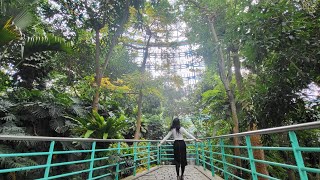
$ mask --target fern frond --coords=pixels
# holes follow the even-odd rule
[[[0,158],[0,163],[2,167],[9,168],[16,168],[29,166],[33,166],[38,165],[38,163],[26,157],[13,157],[3,158],[4,157]],[[0,145],[0,154],[9,154],[16,153],[14,149],[9,146],[1,144]]]
[[[73,52],[72,51],[72,43],[70,42],[66,42],[63,38],[55,36],[51,34],[47,34],[46,36],[39,36],[31,37],[27,38],[24,49],[24,56],[27,57],[34,53],[38,52],[49,51],[63,51],[69,53]]]
[[[10,113],[6,114],[6,116],[0,118],[0,120],[9,121],[13,121],[17,120],[17,117],[13,114]]]
[[[5,135],[20,135],[22,136],[26,135],[25,130],[24,128],[20,127],[18,127],[15,123],[11,121],[7,121],[6,123],[2,124],[2,126],[0,128],[0,134]]]
[[[1,99],[0,100],[0,111],[4,112],[8,112],[10,107],[14,106],[15,104],[7,100]]]

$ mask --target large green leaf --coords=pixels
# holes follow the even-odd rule
[[[86,138],[90,137],[90,135],[95,131],[91,130],[87,130],[84,136],[84,138]]]

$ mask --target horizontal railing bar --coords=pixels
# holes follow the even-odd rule
[[[214,166],[214,168],[219,170],[219,171],[223,172],[224,170],[216,166]]]
[[[24,171],[36,169],[46,168],[47,166],[46,164],[44,165],[29,166],[25,167],[14,168],[6,169],[0,169],[0,173],[6,173],[20,171]]]
[[[149,157],[142,157],[144,158],[140,158],[136,159],[137,161],[147,159]]]
[[[35,156],[41,156],[48,155],[51,153],[47,152],[35,152],[31,153],[20,153],[4,154],[0,154],[0,158],[13,157],[18,157],[16,156],[20,157]]]
[[[111,158],[109,157],[100,157],[102,158],[98,158],[92,159],[95,161],[105,160]]]
[[[135,154],[133,153],[131,154],[125,154],[120,157],[134,156],[133,155]]]
[[[169,155],[173,156],[175,154],[161,154],[161,156],[171,156]]]
[[[244,180],[246,179],[244,179],[239,177],[229,172],[224,172],[231,176],[237,179]]]
[[[51,153],[56,154],[63,154],[78,153],[89,153],[93,151],[91,150],[72,150],[70,151],[55,151]]]
[[[261,163],[266,164],[277,166],[278,166],[291,169],[297,170],[298,168],[297,166],[291,165],[280,163],[267,161],[255,159],[253,159],[253,161]]]
[[[263,174],[256,172],[257,175],[268,179],[275,180],[281,180],[277,178],[276,178]]]
[[[51,167],[60,166],[68,165],[73,164],[86,163],[91,161],[91,159],[85,159],[87,160],[83,160],[73,161],[67,162],[55,163],[50,165]]]
[[[122,172],[126,170],[128,170],[136,167],[134,166],[130,166],[132,167],[128,167],[120,170],[120,172]]]
[[[244,149],[248,147],[246,146],[238,146],[228,145],[224,145],[223,147],[230,148],[243,148]],[[222,147],[222,146],[219,145],[219,147]]]
[[[143,140],[125,139],[104,139],[86,138],[77,138],[61,137],[57,137],[39,136],[24,136],[6,135],[0,135],[0,140],[20,141],[22,140],[29,141],[49,141],[72,142],[111,142],[109,143],[116,142],[159,142],[162,140]],[[192,139],[185,139],[186,142],[195,141]],[[168,140],[165,142],[174,142],[174,140]]]
[[[109,173],[95,177],[91,178],[93,179],[91,180],[100,179],[104,177],[112,175],[112,173]]]
[[[277,133],[292,131],[301,130],[313,129],[320,128],[320,121],[314,121],[316,122],[312,122],[297,124],[292,125],[277,127],[264,129],[252,131],[237,133],[225,135],[215,136],[211,137],[201,138],[202,140],[209,139],[223,138],[232,137],[239,137],[249,135],[257,135]]]
[[[101,152],[110,151],[117,150],[119,149],[117,148],[109,148],[105,149],[96,149],[95,152]],[[121,150],[133,149],[132,148],[134,147],[129,147],[131,148],[118,148]]]
[[[106,165],[93,168],[93,170],[97,170],[111,167],[118,165],[116,164],[110,164]],[[121,164],[120,162],[119,164]],[[123,164],[123,163],[122,162],[122,164]]]
[[[245,168],[232,164],[226,162],[225,164],[227,164],[227,165],[235,168],[240,169],[247,172],[251,173],[251,170]]]
[[[69,173],[62,174],[48,177],[45,179],[43,178],[37,180],[41,180],[56,179],[58,178],[70,176],[83,173],[88,172],[91,170],[89,169],[84,169],[86,170],[77,171]]]
[[[298,151],[307,152],[320,152],[320,147],[300,147],[296,148]]]
[[[204,163],[211,167],[211,164],[205,161],[204,162]],[[203,162],[203,161],[202,160],[202,162]]]
[[[307,167],[302,167],[301,169],[309,172],[316,173],[320,174],[320,169],[313,168]]]
[[[237,156],[228,154],[224,154],[225,156],[235,158],[246,160],[249,160],[249,158],[241,156]],[[219,154],[221,154],[220,152]]]
[[[216,152],[211,152],[214,154],[218,155],[222,155],[222,153]]]
[[[252,146],[252,149],[255,150],[277,150],[288,151],[292,151],[292,148],[290,147],[271,147],[257,146]]]
[[[36,136],[22,136],[4,135],[0,135],[0,140],[4,140],[19,141],[23,140],[28,141],[64,141],[89,142],[159,142],[162,140],[145,140],[123,139],[104,139],[84,138],[80,138],[58,137]],[[286,126],[271,128],[252,131],[238,133],[211,137],[201,138],[202,140],[209,139],[223,138],[230,137],[236,137],[250,135],[267,134],[283,132],[298,130],[302,130],[319,128],[320,126],[320,121],[316,121],[314,122],[304,123]],[[184,140],[188,142],[191,141],[195,141],[192,139],[186,139]],[[167,140],[167,142],[172,142],[175,140]]]

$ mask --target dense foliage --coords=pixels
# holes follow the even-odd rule
[[[193,127],[195,135],[205,137],[230,133],[320,120],[319,98],[320,84],[320,2],[311,0],[265,1],[240,0],[180,0],[174,4],[170,1],[138,1],[134,0],[116,1],[86,1],[54,0],[46,1],[13,0],[1,1],[0,24],[0,135],[76,137],[110,139],[124,138],[131,139],[138,133],[139,137],[147,139],[159,139],[164,136],[173,118],[177,116],[182,117],[184,127]],[[186,23],[186,32],[189,43],[198,47],[197,54],[205,63],[205,73],[193,92],[187,94],[182,89],[184,85],[181,77],[166,74],[155,78],[152,73],[146,71],[144,67],[148,59],[148,49],[152,38],[162,38],[170,25],[180,21]],[[0,143],[0,153],[6,153],[34,151],[47,151],[49,144],[6,141]],[[42,164],[46,158],[0,158],[0,168],[8,168]],[[319,138],[319,129],[298,134],[302,146],[319,146],[319,141],[308,141]],[[261,145],[276,146],[283,146],[288,137],[280,136],[261,136]],[[268,151],[265,155],[266,160],[280,160],[289,164],[293,163],[291,155],[287,153],[273,153]],[[279,168],[268,167],[269,174],[285,179],[295,177],[294,172]],[[42,173],[33,169],[32,173],[9,173],[2,178],[20,179],[38,176]],[[137,41],[145,45],[142,65],[136,62],[137,54],[131,50]],[[56,147],[65,150],[91,148],[85,143],[60,143]],[[306,160],[307,164],[317,167],[320,161],[319,156],[310,154]],[[82,168],[83,164],[55,170],[65,172]],[[76,155],[57,156],[57,159],[76,159],[87,155]],[[112,147],[116,144],[98,144],[102,147]],[[112,154],[116,160],[120,154]],[[244,140],[240,139],[239,144],[243,144]],[[104,160],[102,164],[110,163]]]

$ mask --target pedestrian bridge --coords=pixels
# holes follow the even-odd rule
[[[172,140],[158,148],[159,140],[144,140],[114,139],[66,138],[62,137],[18,136],[0,135],[0,179],[44,179],[68,179],[72,180],[85,179],[101,179],[105,180],[114,179],[135,179],[139,180],[168,179],[176,179],[175,168],[170,164],[173,159]],[[314,122],[246,132],[212,137],[202,138],[202,142],[187,141],[188,163],[185,173],[185,180],[216,179],[270,179],[275,180],[294,176],[301,180],[320,179],[320,121]],[[278,146],[253,146],[251,142],[252,136],[262,136]],[[23,145],[27,148],[22,152],[8,152],[4,147]],[[310,143],[300,143],[299,137],[304,136],[310,132],[315,135],[314,139],[310,139]],[[265,159],[256,158],[255,154],[256,150],[263,150],[266,155]],[[268,166],[268,172],[260,173],[258,167],[260,163]],[[240,140],[240,146],[234,146],[231,140],[237,136]],[[286,162],[276,161],[278,156],[285,154],[287,158]],[[236,165],[235,159],[241,159],[241,167]],[[240,150],[240,156],[233,153],[234,148]],[[305,146],[305,144],[313,145],[317,146]],[[274,154],[278,155],[271,158]]]

